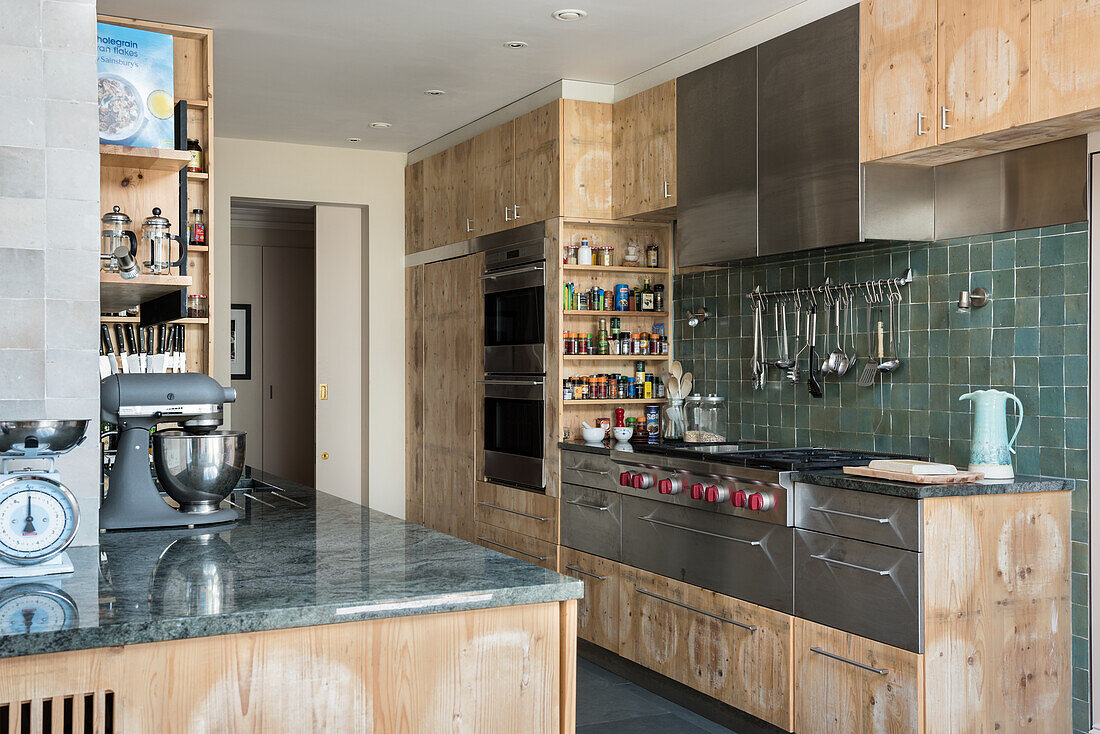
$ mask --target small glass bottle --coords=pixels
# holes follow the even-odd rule
[[[655,269],[659,267],[659,249],[657,244],[651,241],[646,248],[646,266]]]
[[[193,209],[189,217],[188,228],[189,226],[189,245],[194,246],[194,245],[205,246],[206,242],[205,237],[206,229],[204,213],[203,209]]]
[[[190,154],[190,160],[187,166],[187,172],[200,173],[204,172],[203,149],[197,139],[188,139],[187,144],[187,149]]]
[[[578,265],[592,265],[592,251],[587,238],[582,238],[580,246],[578,250]]]

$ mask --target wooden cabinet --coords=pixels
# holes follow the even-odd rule
[[[584,598],[578,603],[578,636],[596,645],[615,652],[619,650],[620,587],[619,564],[610,560],[564,547],[560,551],[560,572],[583,581],[585,588]]]
[[[425,250],[470,238],[472,229],[473,195],[470,184],[474,177],[473,170],[472,141],[466,141],[424,160],[424,182]]]
[[[473,235],[478,236],[513,227],[510,211],[516,200],[515,147],[515,125],[513,120],[476,136],[473,140],[474,177],[472,182],[474,205],[472,213]]]
[[[406,167],[405,172],[405,236],[406,240],[405,249],[406,254],[416,253],[426,249],[424,226],[425,221],[424,172],[424,161],[418,161]]]
[[[547,542],[556,544],[558,540],[558,503],[556,497],[479,480],[476,484],[474,515],[477,522],[499,527],[526,535]]]
[[[894,734],[923,732],[923,659],[919,655],[801,619],[794,618],[794,730],[800,734]]]
[[[614,136],[612,190],[612,206],[614,218],[632,217],[676,207],[676,81],[672,80],[615,103],[614,108]]]
[[[620,655],[787,730],[791,730],[791,652],[792,618],[788,615],[627,566],[620,566]]]
[[[559,216],[561,210],[560,145],[560,117],[561,99],[521,116],[515,120],[515,197],[510,215],[512,227]]]
[[[471,538],[476,543],[519,559],[552,570],[558,570],[557,557],[558,547],[554,544],[503,528],[478,522],[476,526],[475,537]]]
[[[860,6],[860,60],[861,160],[873,160],[934,145],[938,141],[937,71],[937,0],[865,0]]]
[[[939,0],[938,73],[940,96],[939,143],[947,143],[1021,125],[1029,121],[1029,69],[1031,58],[1030,0],[981,0],[977,2],[958,2],[954,0]],[[912,0],[901,0],[906,7]]]
[[[407,480],[406,511],[410,518],[434,529],[468,540],[474,540],[473,513],[476,410],[474,398],[480,363],[481,331],[479,276],[483,267],[481,254],[419,266],[406,280],[406,388]]]
[[[1093,0],[1031,0],[1031,48],[1030,95],[1031,117],[1037,121],[1100,108],[1100,61],[1097,57],[1097,50],[1100,45],[1100,4]]]

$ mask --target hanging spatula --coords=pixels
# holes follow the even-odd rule
[[[858,384],[862,387],[872,387],[875,377],[879,371],[878,366],[884,359],[884,331],[883,324],[881,321],[877,323],[877,341],[878,345],[877,358],[870,359],[861,374]]]

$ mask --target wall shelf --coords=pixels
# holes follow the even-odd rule
[[[209,173],[189,172],[187,174],[189,181],[205,181],[209,179]]]
[[[101,315],[100,320],[103,323],[140,323],[140,316],[111,316]],[[208,318],[182,318],[167,322],[171,324],[189,324],[202,325],[210,323]]]
[[[562,403],[565,408],[574,407],[582,407],[590,405],[628,405],[659,404],[665,402],[666,398],[653,398],[651,399],[592,399],[570,400],[563,400]]]
[[[130,280],[123,279],[119,274],[102,272],[100,276],[100,299],[102,311],[111,312],[120,311],[192,286],[191,276],[168,276],[142,275]]]
[[[639,273],[644,275],[663,276],[669,275],[668,269],[664,268],[654,268],[622,266],[574,265],[564,264],[562,267],[565,272],[617,273]]]
[[[590,355],[563,355],[563,359],[567,362],[596,361],[669,361],[669,355]]]
[[[610,311],[588,310],[562,310],[563,316],[594,316],[598,318],[667,318],[669,314],[665,311]]]
[[[178,171],[184,168],[191,159],[189,152],[169,149],[144,148],[118,145],[100,144],[100,165],[104,167],[111,167],[134,168],[148,170],[171,171]]]

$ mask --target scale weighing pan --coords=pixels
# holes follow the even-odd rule
[[[68,452],[81,443],[87,431],[89,420],[0,420],[0,454],[24,456],[30,458],[36,455],[56,455]]]

